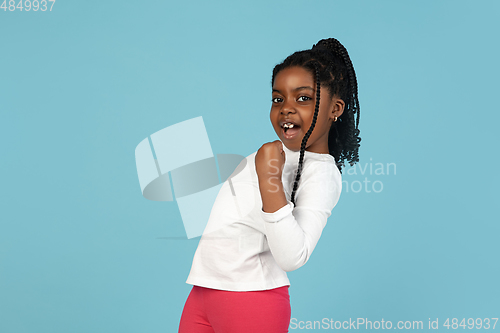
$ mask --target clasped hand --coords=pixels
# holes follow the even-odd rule
[[[256,171],[260,181],[268,179],[277,179],[281,181],[282,172],[286,157],[283,148],[283,143],[279,140],[274,141],[266,143],[258,150],[256,155],[255,160]]]
[[[272,213],[283,207],[288,203],[283,190],[282,177],[283,168],[286,158],[282,143],[279,139],[275,141],[264,144],[257,152],[255,159],[255,164],[262,201],[262,210],[267,213]]]

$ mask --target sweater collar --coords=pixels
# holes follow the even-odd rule
[[[289,156],[293,156],[298,158],[300,155],[300,151],[293,151],[286,147],[286,146],[282,141],[282,145],[284,150],[287,157]],[[330,155],[331,156],[330,154],[317,153],[308,151],[306,150],[304,153],[304,157],[309,156],[313,157],[317,157],[321,158],[324,156]]]
[[[311,152],[306,150],[304,153],[304,162],[307,160],[313,160],[326,161],[336,163],[334,158],[331,154],[327,154]],[[297,166],[298,164],[299,159],[300,155],[300,151],[293,151],[286,147],[284,143],[282,142],[286,160],[285,159],[285,164],[293,165]]]

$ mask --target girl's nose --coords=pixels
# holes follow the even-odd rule
[[[282,110],[281,108],[281,113],[286,115],[290,113],[294,113],[296,112],[294,108],[292,106],[287,103],[286,102],[283,106]]]

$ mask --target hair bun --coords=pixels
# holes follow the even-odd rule
[[[329,38],[327,39],[323,39],[318,42],[318,43],[313,45],[312,50],[325,50],[331,54],[334,55],[339,55],[340,47],[341,49],[342,45],[337,39],[333,38]]]

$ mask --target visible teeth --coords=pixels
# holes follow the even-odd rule
[[[282,126],[285,128],[293,128],[294,126],[294,124],[290,123],[286,123]]]

